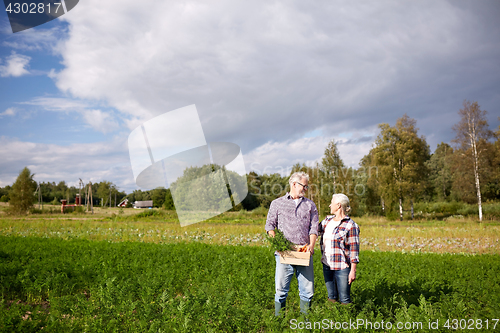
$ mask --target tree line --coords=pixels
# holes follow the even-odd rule
[[[326,147],[321,161],[313,165],[295,164],[290,172],[303,171],[310,175],[308,197],[315,202],[321,214],[328,215],[331,196],[335,193],[344,193],[349,196],[353,210],[356,215],[372,214],[403,218],[403,212],[410,212],[413,219],[415,202],[456,202],[477,203],[479,219],[483,219],[482,205],[484,201],[495,201],[500,199],[500,127],[494,132],[490,130],[486,117],[487,112],[481,109],[477,102],[466,101],[459,111],[460,121],[452,127],[456,137],[449,143],[440,142],[432,155],[424,136],[419,135],[416,121],[405,114],[397,120],[394,126],[384,123],[378,126],[380,131],[370,151],[361,160],[358,168],[347,167],[342,160],[336,142],[332,140]],[[17,202],[21,193],[34,193],[38,186],[43,202],[59,203],[63,199],[73,202],[80,189],[73,186],[68,187],[64,181],[37,184],[29,170],[25,168],[14,185],[0,188],[0,201]],[[272,200],[283,195],[289,190],[288,179],[290,175],[270,174],[258,174],[252,171],[246,177],[249,194],[233,210],[252,210],[259,207],[268,208]],[[111,182],[103,181],[92,185],[94,196],[99,204],[115,206],[115,198],[119,202],[124,198],[129,199],[129,207],[134,201],[153,200],[153,206],[174,210],[175,206],[170,189],[160,188],[147,191],[135,190],[128,195]],[[207,173],[207,166],[187,169],[183,177],[190,181]],[[209,169],[215,170],[213,164]],[[232,175],[226,172],[226,177]]]
[[[416,121],[405,114],[397,120],[395,126],[384,123],[378,126],[380,131],[369,153],[363,157],[358,168],[346,167],[340,155],[335,141],[331,141],[326,148],[321,162],[311,166],[296,164],[291,171],[306,171],[310,176],[308,197],[314,201],[322,214],[328,214],[329,210],[328,206],[332,194],[340,192],[347,194],[357,215],[372,214],[403,218],[403,211],[410,212],[410,217],[414,217],[414,203],[419,202],[452,202],[477,203],[479,219],[482,220],[483,211],[482,206],[483,201],[495,201],[500,199],[500,126],[496,132],[490,131],[486,116],[487,112],[481,109],[477,102],[471,102],[466,100],[459,111],[460,121],[452,127],[455,137],[450,144],[441,142],[432,154],[424,136],[419,136]],[[286,194],[288,177],[283,177],[278,174],[260,175],[251,172],[248,176],[248,186],[251,195],[242,203],[246,209],[258,206],[269,207],[270,202],[277,197]]]
[[[13,185],[0,188],[0,202],[9,202],[14,213],[25,213],[37,203],[44,204],[60,205],[63,199],[68,204],[76,204],[76,197],[80,197],[80,204],[87,204],[87,193],[89,188],[89,184],[82,184],[78,187],[72,186],[68,186],[65,181],[55,182],[35,182],[34,175],[26,166],[21,172]],[[127,194],[123,191],[119,191],[116,185],[108,181],[91,183],[93,204],[96,206],[114,206],[122,200]]]

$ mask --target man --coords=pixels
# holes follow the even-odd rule
[[[276,228],[283,232],[284,236],[293,243],[300,246],[307,244],[308,250],[311,254],[310,262],[309,266],[300,266],[280,263],[280,255],[275,253],[276,266],[275,279],[276,294],[275,295],[275,315],[278,316],[281,309],[285,308],[286,302],[291,280],[295,272],[297,277],[300,300],[300,308],[302,313],[307,314],[314,292],[314,275],[312,255],[314,252],[314,248],[318,233],[318,212],[314,202],[304,197],[305,192],[308,188],[309,176],[303,172],[297,172],[292,174],[289,180],[290,190],[286,195],[272,201],[268,214],[265,229],[269,236],[274,237]]]

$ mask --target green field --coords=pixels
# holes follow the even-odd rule
[[[293,280],[285,318],[274,318],[274,258],[263,236],[264,215],[236,212],[229,212],[207,222],[181,228],[172,213],[159,211],[138,212],[134,211],[103,210],[94,215],[64,214],[31,215],[26,217],[0,217],[0,332],[248,332],[319,331],[437,332],[463,328],[476,331],[500,331],[500,287],[499,226],[497,222],[451,221],[389,222],[380,219],[362,218],[357,219],[361,227],[362,244],[357,279],[352,286],[353,306],[339,306],[328,303],[322,275],[319,250],[314,254],[315,276],[315,294],[308,322],[300,315],[297,282]]]

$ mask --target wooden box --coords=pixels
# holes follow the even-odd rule
[[[288,252],[281,253],[280,256],[280,263],[283,264],[287,264],[305,266],[309,266],[311,253],[309,252],[287,251]]]

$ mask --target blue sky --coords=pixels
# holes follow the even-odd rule
[[[378,123],[393,123],[405,113],[417,120],[420,134],[425,136],[432,150],[441,142],[450,142],[454,135],[451,128],[459,119],[457,113],[465,99],[478,102],[488,114],[491,129],[498,128],[500,109],[500,1],[358,1],[307,2],[297,1],[216,1],[209,5],[201,1],[107,1],[85,0],[62,17],[35,28],[13,34],[4,11],[0,17],[0,186],[10,185],[24,166],[29,166],[38,181],[64,181],[75,186],[81,177],[85,182],[109,180],[128,193],[136,188],[128,154],[127,139],[132,129],[163,113],[194,104],[197,108],[207,142],[233,142],[241,147],[247,171],[282,172],[298,162],[311,164],[320,160],[328,141],[337,140],[344,163],[355,167],[369,150],[378,132]]]

